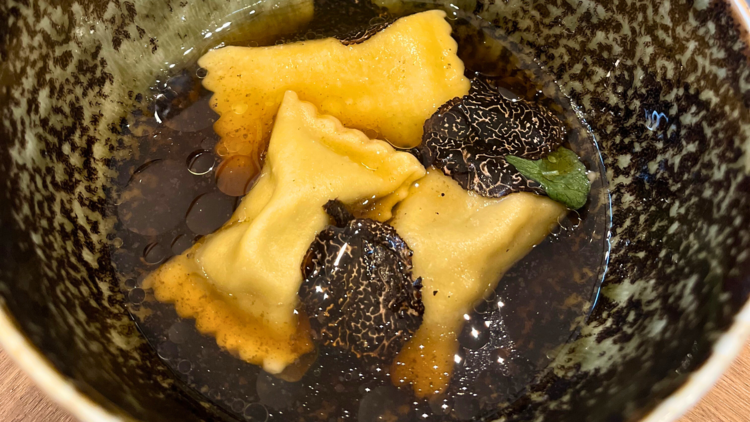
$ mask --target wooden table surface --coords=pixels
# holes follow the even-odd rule
[[[0,349],[0,422],[76,422],[73,418],[45,397],[33,384],[25,374],[21,372],[4,352]],[[709,394],[679,422],[750,422],[750,344],[748,344],[739,358]]]

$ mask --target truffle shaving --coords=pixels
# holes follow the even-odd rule
[[[421,298],[421,279],[412,282],[412,252],[391,226],[368,219],[354,219],[339,201],[330,201],[324,208],[337,224],[324,229],[314,240],[303,262],[302,269],[304,280],[298,293],[309,318],[314,338],[323,344],[343,348],[360,357],[375,358],[384,361],[391,361],[404,344],[420,326],[424,309]]]
[[[451,100],[445,104],[425,123],[422,144],[413,151],[419,156],[426,167],[434,165],[458,182],[465,189],[474,191],[485,197],[500,197],[513,192],[525,191],[540,194],[546,193],[539,183],[525,178],[504,157],[510,155],[531,159],[538,159],[547,155],[562,144],[565,134],[564,124],[549,111],[538,105],[521,99],[513,100],[506,98],[484,80],[476,78],[471,81],[471,89],[469,95]]]

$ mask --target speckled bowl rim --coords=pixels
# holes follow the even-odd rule
[[[133,422],[133,419],[114,415],[78,390],[56,370],[52,364],[36,349],[20,331],[10,315],[0,307],[0,346],[49,398],[66,410],[81,422]],[[682,416],[710,391],[737,357],[750,337],[750,299],[737,314],[729,330],[722,335],[712,348],[712,352],[708,360],[696,371],[690,374],[687,381],[639,422],[673,422]],[[750,46],[750,7],[747,0],[728,0],[732,7],[735,20],[742,25],[746,42]]]

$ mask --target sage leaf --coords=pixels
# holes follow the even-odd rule
[[[575,152],[563,147],[561,147],[540,160],[529,160],[514,156],[506,156],[506,160],[511,164],[526,178],[540,183],[550,198],[564,204],[572,209],[579,209],[585,205],[591,188],[585,165],[580,161]]]

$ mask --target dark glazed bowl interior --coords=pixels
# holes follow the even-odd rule
[[[497,31],[530,50],[576,104],[600,143],[610,188],[613,214],[609,268],[596,306],[578,340],[565,347],[541,381],[519,399],[496,412],[510,421],[633,421],[642,417],[678,388],[710,357],[712,345],[729,327],[750,293],[750,141],[750,69],[742,30],[723,1],[575,1],[457,1],[495,25]],[[173,64],[193,60],[204,52],[203,36],[231,13],[242,9],[250,21],[286,7],[307,7],[307,0],[274,0],[250,4],[241,1],[65,0],[8,0],[0,6],[0,101],[3,121],[0,142],[0,226],[0,303],[17,327],[70,383],[116,416],[152,421],[232,420],[221,409],[182,388],[137,331],[127,313],[109,257],[115,217],[104,199],[116,174],[109,166],[131,143],[124,118],[136,98]],[[446,1],[424,7],[448,7]]]

